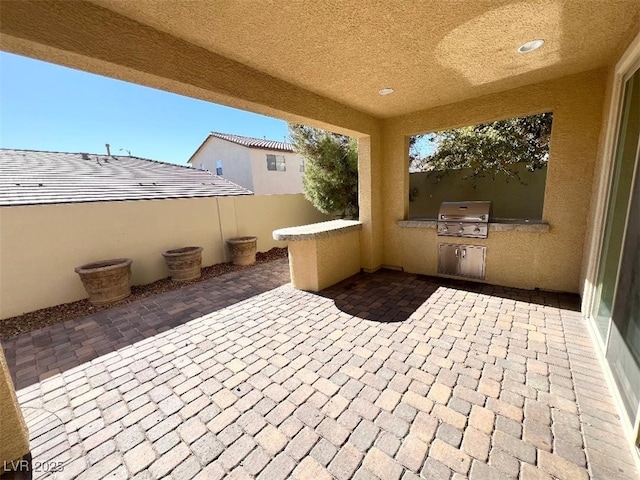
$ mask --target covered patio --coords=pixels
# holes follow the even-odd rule
[[[607,384],[579,310],[579,298],[573,295],[520,290],[382,270],[372,274],[360,274],[317,294],[294,290],[288,282],[288,263],[283,259],[82,318],[2,341],[29,431],[33,464],[47,465],[56,478],[262,478],[452,479],[633,479],[638,477]],[[34,470],[34,478],[44,478],[52,473]]]

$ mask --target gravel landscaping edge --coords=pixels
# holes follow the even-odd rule
[[[150,284],[131,287],[131,296],[110,305],[97,307],[93,305],[86,299],[29,312],[22,315],[0,320],[0,339],[10,338],[21,334],[111,308],[145,298],[181,288],[185,286],[200,282],[232,272],[249,268],[257,265],[267,263],[282,258],[286,258],[288,253],[287,248],[279,248],[275,247],[267,252],[257,252],[255,265],[248,266],[237,266],[230,263],[222,263],[202,268],[202,273],[200,278],[193,280],[179,283],[171,281],[170,277],[159,280]]]

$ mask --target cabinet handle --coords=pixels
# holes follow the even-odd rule
[[[456,248],[454,253],[455,253],[456,258],[459,258],[459,250],[460,249]]]
[[[466,249],[463,248],[462,251],[462,258],[466,258]]]

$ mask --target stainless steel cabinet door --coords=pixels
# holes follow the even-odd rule
[[[464,277],[480,279],[484,279],[485,275],[485,262],[486,246],[481,246],[461,245],[459,253],[460,257],[459,267],[459,271],[458,275]]]
[[[439,243],[438,260],[438,273],[448,275],[458,275],[460,245],[449,244]]]
[[[447,275],[458,276],[477,279],[484,279],[485,275],[485,264],[486,246],[480,246],[470,245],[448,244],[440,243],[438,247],[438,273]]]

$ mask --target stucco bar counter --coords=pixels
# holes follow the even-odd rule
[[[288,242],[290,273],[292,285],[297,289],[316,292],[335,284],[359,272],[360,268],[360,236],[359,232],[362,228],[362,222],[351,220],[333,220],[307,225],[280,229],[273,232],[273,239]]]

